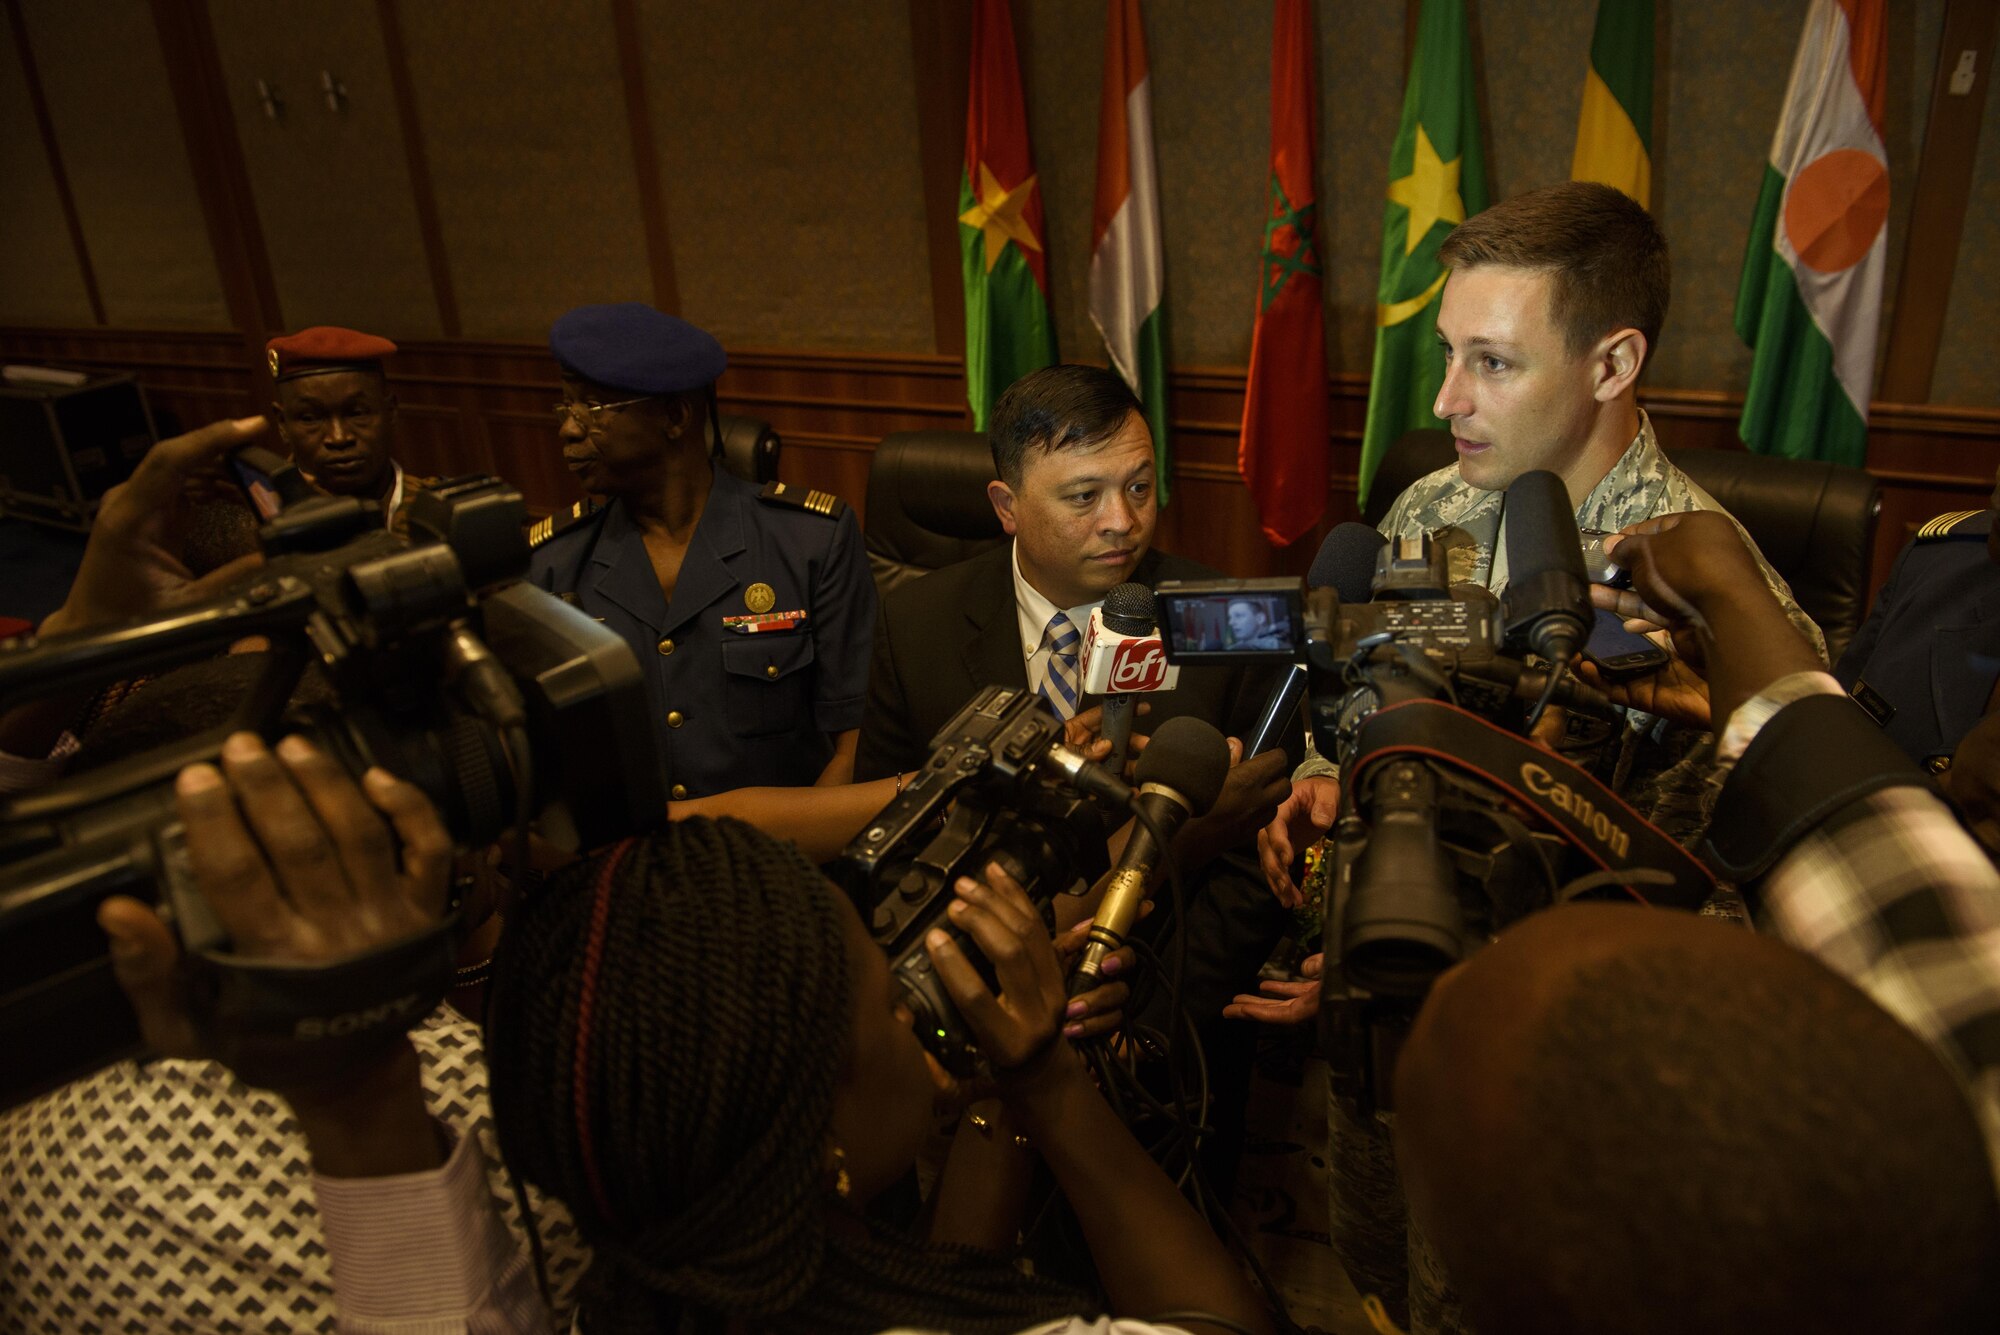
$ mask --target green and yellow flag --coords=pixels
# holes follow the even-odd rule
[[[1056,362],[1056,342],[1047,294],[1046,234],[1041,193],[1031,154],[1008,0],[975,0],[964,174],[960,182],[959,223],[967,325],[966,371],[967,395],[976,429],[984,431],[993,402],[1020,376]]]
[[[1357,490],[1363,501],[1388,446],[1409,430],[1440,425],[1431,408],[1443,382],[1443,356],[1435,338],[1436,311],[1447,273],[1438,262],[1437,251],[1453,226],[1488,206],[1487,186],[1478,132],[1474,74],[1463,0],[1423,0],[1416,47],[1410,65],[1400,126],[1391,156],[1371,386]]]
[[[1653,72],[1654,0],[1600,0],[1586,79],[1572,165],[1571,180],[1599,182],[1621,190],[1644,207],[1649,207]]]

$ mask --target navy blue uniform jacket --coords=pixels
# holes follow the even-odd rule
[[[537,585],[570,600],[626,639],[645,671],[670,794],[676,798],[703,796],[745,785],[811,785],[833,755],[832,735],[861,725],[877,599],[853,511],[843,508],[836,518],[760,499],[758,487],[718,467],[669,604],[661,589],[636,523],[618,500],[558,533],[533,551],[529,576]],[[804,612],[804,620],[794,629],[746,633],[724,623],[754,613],[745,596],[759,583],[772,589],[771,613]]]

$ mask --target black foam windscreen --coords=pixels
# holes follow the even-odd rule
[[[1204,814],[1215,804],[1230,770],[1228,744],[1218,729],[1202,719],[1182,715],[1162,723],[1139,756],[1135,770],[1135,786],[1155,783],[1171,789],[1190,800],[1192,815]]]
[[[1507,488],[1505,500],[1506,549],[1509,567],[1503,606],[1509,638],[1549,658],[1559,652],[1565,657],[1579,649],[1594,620],[1580,538],[1567,487],[1555,473],[1539,469],[1522,475]]]
[[[1144,584],[1125,581],[1108,592],[1101,605],[1103,624],[1109,630],[1126,635],[1143,635],[1155,630],[1156,614],[1154,592]]]
[[[1343,603],[1364,603],[1370,600],[1377,556],[1388,540],[1370,525],[1354,522],[1346,522],[1336,526],[1323,541],[1309,571],[1307,583],[1312,588],[1333,587]]]

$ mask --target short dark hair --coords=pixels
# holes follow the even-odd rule
[[[1965,1094],[1933,1051],[1855,988],[1813,960],[1772,943],[1750,960],[1676,941],[1578,967],[1533,1027],[1510,1085],[1511,1111],[1485,1144],[1479,1181],[1455,1183],[1453,1213],[1478,1222],[1444,1258],[1476,1328],[1491,1335],[1771,1331],[1953,1332],[1994,1329],[2000,1318],[2000,1208],[1983,1140]]]
[[[1010,487],[1020,486],[1027,450],[1089,449],[1103,444],[1119,431],[1132,413],[1144,414],[1143,406],[1124,380],[1110,369],[1078,364],[1061,364],[1033,371],[1010,386],[996,402],[989,424],[989,443],[998,477]]]
[[[1483,211],[1453,229],[1439,249],[1439,262],[1452,269],[1494,265],[1537,270],[1551,274],[1551,312],[1572,354],[1581,354],[1597,339],[1619,328],[1636,328],[1647,338],[1648,359],[1657,346],[1670,302],[1670,267],[1667,240],[1650,212],[1616,188],[1593,182],[1567,182],[1520,195]]]

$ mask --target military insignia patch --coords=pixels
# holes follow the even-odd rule
[[[758,582],[749,586],[744,595],[745,606],[753,613],[761,614],[770,612],[775,605],[775,591],[769,584]]]
[[[783,612],[767,612],[758,614],[723,617],[722,622],[724,629],[737,634],[752,634],[793,630],[805,624],[809,618],[806,608]]]

